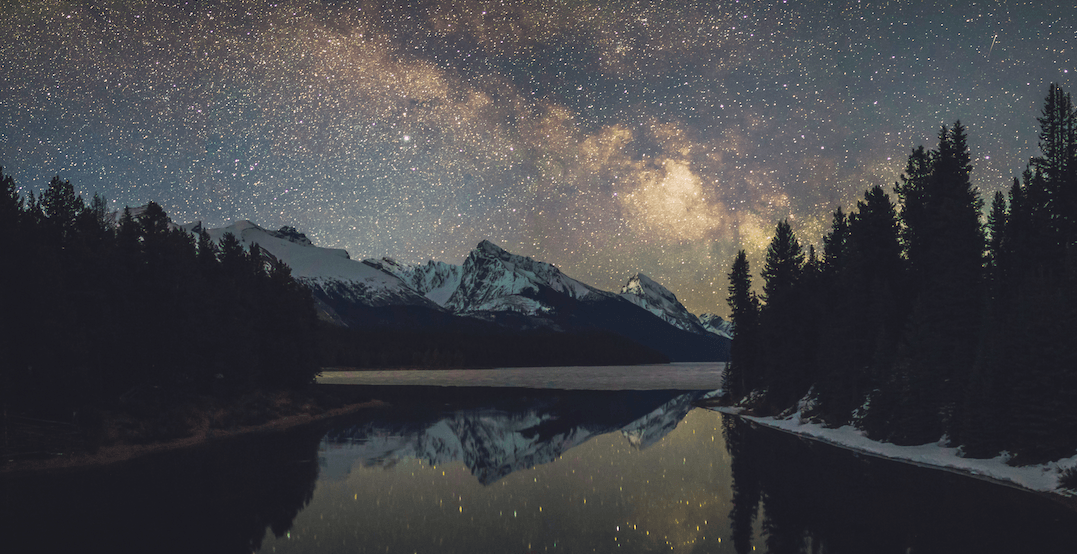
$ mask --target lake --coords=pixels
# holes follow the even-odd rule
[[[2,529],[7,552],[46,552],[105,548],[111,552],[349,552],[392,553],[670,552],[1072,552],[1077,542],[1077,512],[1039,496],[960,476],[867,457],[764,428],[693,405],[709,390],[563,390],[555,388],[352,385],[353,394],[385,399],[389,406],[284,432],[244,437],[109,467],[0,479],[3,495]],[[616,388],[616,377],[602,388]]]

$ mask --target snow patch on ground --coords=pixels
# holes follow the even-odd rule
[[[739,408],[718,407],[713,409],[722,413],[733,414],[764,426],[812,438],[838,446],[880,457],[949,470],[1041,492],[1064,493],[1059,488],[1059,479],[1061,471],[1077,465],[1077,456],[1037,465],[1014,467],[1007,465],[1008,456],[1001,455],[991,459],[976,459],[960,457],[958,448],[943,446],[942,442],[913,446],[901,446],[868,439],[861,430],[849,425],[838,428],[827,428],[817,423],[801,422],[800,411],[787,418],[757,417],[739,414]]]

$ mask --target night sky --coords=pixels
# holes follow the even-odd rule
[[[156,200],[180,224],[198,219],[215,228],[245,218],[271,229],[292,224],[320,246],[346,248],[354,259],[388,256],[406,264],[435,259],[457,264],[484,238],[516,253],[553,263],[574,278],[614,292],[638,270],[673,290],[691,311],[725,313],[726,275],[737,248],[748,249],[756,269],[776,221],[789,217],[803,242],[818,244],[836,206],[850,207],[870,185],[893,186],[913,146],[934,146],[939,128],[959,118],[968,128],[976,185],[987,195],[1007,186],[1037,151],[1037,116],[1052,81],[1075,93],[1077,11],[1071,2],[817,2],[801,1],[625,2],[604,0],[353,2],[3,0],[0,24],[0,164],[25,189],[42,190],[54,174],[70,180],[82,195],[102,194],[119,209]]]

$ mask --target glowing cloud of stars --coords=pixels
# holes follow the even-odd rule
[[[790,218],[804,243],[817,243],[837,205],[848,207],[872,184],[893,185],[912,147],[933,144],[939,127],[959,119],[969,128],[976,183],[985,194],[1006,187],[1036,150],[1038,111],[1052,81],[1073,92],[1077,13],[1068,2],[835,2],[730,0],[686,2],[429,0],[424,2],[223,0],[218,2],[80,1],[31,0],[3,6],[0,17],[0,164],[26,189],[41,190],[54,174],[70,180],[83,195],[103,194],[118,208],[156,200],[179,222],[201,220],[212,227],[247,218],[269,229],[292,224],[321,246],[347,248],[354,258],[389,256],[410,264],[433,258],[458,264],[481,239],[560,266],[569,276],[614,291],[633,273],[641,270],[674,291],[693,312],[725,312],[725,274],[737,248],[746,248],[757,261],[778,219]]]

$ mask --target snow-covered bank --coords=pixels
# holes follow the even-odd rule
[[[866,454],[950,471],[1038,492],[1074,497],[1073,493],[1059,487],[1060,472],[1077,465],[1077,455],[1071,457],[1042,464],[1017,467],[1007,465],[1008,456],[1000,456],[990,459],[961,458],[958,448],[932,443],[914,446],[901,446],[872,440],[866,437],[862,431],[852,426],[829,428],[817,423],[802,422],[798,413],[785,419],[770,417],[756,417],[739,414],[739,408],[721,407],[711,407],[716,411],[726,414],[732,414],[764,426],[810,438]]]

